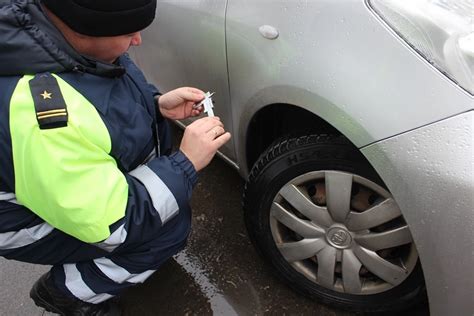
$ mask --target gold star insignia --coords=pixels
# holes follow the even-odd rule
[[[52,99],[52,93],[50,93],[45,90],[44,91],[42,94],[40,94],[43,98],[44,100],[48,99]]]

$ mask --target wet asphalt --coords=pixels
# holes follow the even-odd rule
[[[357,315],[350,312],[337,310],[317,303],[294,292],[283,284],[276,278],[251,245],[243,221],[241,199],[244,182],[236,171],[220,159],[216,158],[207,168],[200,173],[199,181],[193,193],[192,203],[193,215],[193,228],[186,249],[166,263],[144,283],[128,290],[121,296],[120,303],[126,315],[307,315],[336,316]],[[0,315],[51,315],[35,307],[27,295],[31,285],[48,267],[18,263],[0,258]],[[403,315],[429,315],[426,306]],[[181,133],[175,128],[178,140]]]

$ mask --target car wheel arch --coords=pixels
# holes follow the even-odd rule
[[[252,115],[246,127],[245,140],[245,161],[249,170],[258,161],[260,156],[273,142],[286,135],[292,134],[296,136],[305,134],[325,134],[343,137],[352,145],[355,150],[359,151],[362,158],[373,170],[375,174],[379,177],[385,188],[389,189],[383,179],[370,161],[348,137],[331,124],[318,115],[303,107],[287,103],[273,103],[262,107]],[[402,215],[405,210],[402,209]]]
[[[294,134],[306,132],[310,132],[314,134],[320,134],[341,135],[348,138],[335,127],[320,116],[304,107],[287,103],[272,103],[260,108],[251,116],[245,129],[245,161],[249,170],[258,159],[261,153],[272,143],[277,139],[288,134]]]

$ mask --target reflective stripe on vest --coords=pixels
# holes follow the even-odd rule
[[[142,165],[129,173],[132,176],[141,182],[145,187],[150,195],[154,207],[160,217],[162,224],[164,224],[179,213],[179,207],[173,194],[162,180],[146,165]]]
[[[0,233],[0,249],[4,250],[7,249],[13,249],[18,248],[29,245],[41,239],[51,233],[55,229],[47,223],[41,223],[41,224],[28,228],[20,229],[22,230],[12,232]]]
[[[3,201],[16,204],[19,204],[14,193],[4,192],[5,191],[0,191],[0,201]]]

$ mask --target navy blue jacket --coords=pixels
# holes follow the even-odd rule
[[[117,167],[123,174],[128,184],[128,199],[123,218],[110,226],[110,236],[105,240],[98,241],[97,245],[109,251],[115,250],[125,238],[137,241],[152,238],[141,233],[160,229],[163,225],[163,211],[157,208],[160,204],[159,198],[168,199],[168,209],[170,203],[176,206],[177,210],[171,209],[165,210],[166,216],[173,217],[175,212],[189,211],[189,201],[193,187],[197,179],[196,171],[191,163],[180,151],[170,154],[171,145],[168,125],[156,109],[154,98],[158,90],[148,83],[141,72],[127,55],[123,55],[113,64],[106,64],[81,56],[71,48],[61,35],[48,20],[42,11],[38,1],[19,0],[9,1],[0,0],[0,166],[0,254],[5,254],[1,250],[10,249],[21,246],[21,242],[2,240],[2,233],[47,225],[43,220],[34,214],[34,210],[28,210],[15,200],[15,177],[9,117],[12,95],[20,79],[25,75],[32,75],[44,73],[54,73],[73,87],[96,108],[109,133],[112,145],[110,155],[115,160]],[[15,208],[31,211],[31,216],[23,216],[20,221],[12,215]],[[152,186],[157,180],[163,184],[162,192]],[[144,225],[152,229],[141,230],[130,227]],[[151,183],[146,179],[152,170]]]

